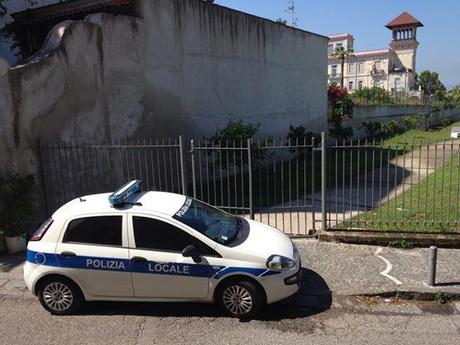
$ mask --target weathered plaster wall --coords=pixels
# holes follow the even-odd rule
[[[0,162],[4,168],[28,173],[37,171],[36,143],[38,139],[57,138],[67,141],[73,139],[98,141],[138,137],[209,136],[230,120],[242,119],[247,122],[261,123],[261,135],[285,136],[290,125],[303,125],[316,132],[326,128],[327,38],[298,30],[197,0],[140,0],[142,18],[102,15],[94,15],[86,20],[57,27],[41,57],[24,66],[17,66],[0,76]]]

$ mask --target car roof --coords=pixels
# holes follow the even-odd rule
[[[129,200],[129,202],[141,204],[137,205],[127,205],[122,208],[115,208],[109,201],[109,196],[113,193],[106,193],[82,196],[67,203],[60,208],[53,214],[53,218],[63,217],[68,218],[88,214],[102,214],[136,212],[144,212],[161,213],[172,217],[183,205],[186,199],[184,195],[162,192],[149,191],[135,194]]]

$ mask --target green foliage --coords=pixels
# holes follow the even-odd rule
[[[7,178],[1,177],[0,180],[0,232],[6,236],[13,237],[25,232],[28,225],[34,212],[34,209],[32,201],[32,189],[34,184],[34,180],[32,176],[22,177],[15,175]]]
[[[385,137],[392,137],[396,135],[400,134],[404,132],[404,128],[403,128],[399,125],[397,121],[393,120],[392,120],[388,122],[384,124],[383,123],[382,130],[384,133]]]
[[[439,74],[437,73],[426,70],[422,72],[417,76],[417,86],[421,87],[421,88],[430,99],[435,100],[444,100],[446,93],[446,88],[442,83],[439,78]]]
[[[329,129],[331,136],[339,140],[345,140],[351,138],[353,135],[353,129],[344,127],[342,122],[347,119],[352,118],[354,104],[345,87],[333,83],[328,86],[328,94],[329,110],[328,117]]]
[[[389,241],[388,245],[391,247],[403,249],[412,249],[414,246],[415,245],[411,242],[405,239],[396,239],[398,240]]]
[[[407,130],[405,131],[410,130],[420,128],[423,122],[423,118],[420,116],[407,116],[403,118],[404,129]]]
[[[287,20],[280,18],[279,18],[275,20],[276,23],[287,26],[288,24]]]
[[[287,137],[288,141],[290,141],[292,145],[295,145],[296,143],[301,144],[309,144],[313,142],[318,143],[320,142],[321,135],[317,133],[311,132],[307,132],[305,127],[301,126],[299,126],[295,127],[291,125],[289,128],[289,131]]]
[[[382,126],[380,122],[368,121],[370,122],[363,122],[362,124],[362,128],[364,129],[367,138],[377,138],[381,137],[382,133]]]
[[[444,118],[443,120],[442,118],[440,125],[441,123],[441,127],[445,127],[449,126],[454,122],[449,118]]]
[[[438,301],[439,303],[444,304],[448,303],[450,300],[450,299],[449,295],[445,292],[436,292],[434,296],[434,300]]]
[[[245,125],[241,119],[237,121],[229,121],[226,127],[217,130],[215,135],[210,140],[225,142],[227,141],[232,142],[234,141],[238,143],[242,141],[253,138],[259,129],[261,124],[254,124],[250,123]]]
[[[370,88],[366,87],[355,91],[352,95],[352,99],[355,104],[387,104],[392,103],[391,95],[384,88],[378,87],[374,87]]]
[[[353,128],[349,127],[344,127],[341,125],[339,126],[334,128],[330,128],[329,131],[331,136],[341,142],[347,140],[351,139],[353,136]]]

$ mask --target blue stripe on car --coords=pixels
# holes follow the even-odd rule
[[[236,273],[244,273],[256,276],[266,276],[280,273],[262,268],[238,267],[231,267],[197,264],[169,263],[160,263],[151,261],[143,262],[135,262],[125,259],[83,256],[64,256],[60,254],[54,254],[37,252],[28,250],[26,258],[28,262],[35,264],[57,267],[110,271],[119,271],[141,273],[188,276],[198,277],[219,279],[229,274]]]

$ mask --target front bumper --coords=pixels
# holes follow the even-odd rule
[[[295,294],[299,290],[301,282],[302,272],[300,257],[296,262],[296,266],[289,270],[281,272],[277,274],[265,277],[262,278],[261,283],[265,289],[267,297],[267,305],[287,298]],[[289,284],[286,283],[287,280]]]

